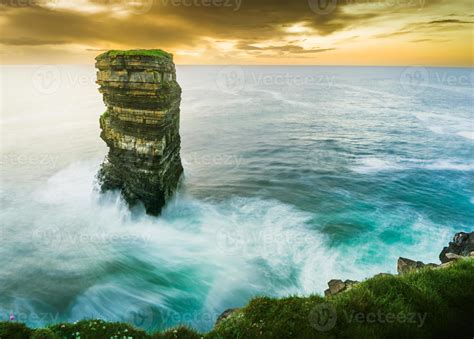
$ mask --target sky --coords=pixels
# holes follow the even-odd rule
[[[440,66],[473,66],[474,1],[470,0],[0,0],[0,64],[93,64],[95,56],[108,49],[160,48],[173,53],[176,64],[284,64],[327,65],[417,65]]]

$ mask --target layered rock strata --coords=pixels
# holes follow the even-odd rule
[[[175,66],[171,55],[160,50],[133,50],[129,51],[109,51],[96,57],[97,79],[107,110],[100,118],[101,137],[110,149],[98,175],[101,190],[120,189],[125,200],[132,206],[141,201],[149,214],[157,215],[176,189],[183,170],[180,158],[180,144],[179,125],[181,89],[176,81]]]

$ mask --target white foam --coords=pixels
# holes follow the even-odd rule
[[[474,131],[459,131],[461,132],[456,133],[460,136],[467,139],[474,140]]]
[[[442,161],[437,161],[431,164],[427,164],[425,167],[426,169],[435,170],[443,170],[462,171],[473,171],[474,169],[474,163],[464,163],[456,162],[445,160],[440,160]]]
[[[413,115],[425,125],[428,129],[437,134],[448,134],[457,135],[467,139],[474,140],[474,131],[465,130],[466,126],[471,126],[473,129],[474,127],[472,119],[464,117],[455,116],[448,112],[444,113],[414,112]]]
[[[413,159],[395,158],[391,159],[369,158],[363,158],[358,160],[358,165],[352,167],[351,170],[358,173],[365,174],[372,174],[385,171],[401,171],[417,169],[436,170],[466,171],[470,171],[474,170],[474,162],[463,162],[456,160],[443,160],[445,159],[437,160]]]
[[[364,174],[374,173],[382,171],[389,171],[403,169],[396,164],[388,160],[377,158],[364,158],[359,160],[360,165],[353,167],[352,170],[359,173]]]
[[[111,320],[124,320],[124,314],[152,306],[170,314],[183,314],[179,306],[185,298],[201,305],[193,316],[182,320],[203,330],[209,329],[215,317],[226,308],[245,305],[252,296],[265,294],[274,296],[303,295],[323,292],[329,280],[335,278],[360,280],[379,272],[394,272],[396,259],[399,255],[412,254],[418,260],[427,248],[425,258],[432,259],[432,234],[440,234],[438,228],[425,219],[405,232],[422,245],[384,243],[376,236],[385,230],[382,224],[374,233],[364,233],[367,240],[356,246],[330,247],[327,237],[316,229],[312,222],[314,215],[277,201],[254,198],[232,198],[217,202],[205,202],[179,192],[166,208],[160,218],[146,216],[143,212],[130,212],[117,193],[100,194],[94,190],[94,179],[98,163],[76,163],[54,175],[35,193],[28,205],[32,214],[22,226],[22,232],[9,233],[5,248],[1,249],[7,264],[0,267],[0,275],[7,276],[13,272],[41,272],[45,267],[57,279],[56,284],[77,276],[73,291],[74,299],[68,301],[70,308],[63,314],[64,320],[73,321],[86,317],[96,317]],[[20,286],[30,293],[43,295],[69,293],[63,298],[71,298],[71,290],[60,289],[40,275],[30,284],[26,281]],[[28,247],[35,253],[34,258],[25,257],[9,260],[8,253],[15,253],[15,248],[26,242]],[[372,158],[363,161],[372,169],[394,168],[391,163]],[[368,263],[363,261],[374,249],[383,255],[378,263]],[[211,315],[211,319],[193,318],[200,315]],[[446,239],[439,238],[436,248]],[[25,234],[30,234],[32,239],[25,239]],[[180,278],[171,281],[169,276]]]

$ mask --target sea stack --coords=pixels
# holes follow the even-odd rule
[[[157,215],[176,189],[183,170],[180,157],[180,144],[179,125],[181,89],[176,80],[176,75],[172,55],[161,50],[135,50],[123,51],[111,50],[96,57],[97,79],[107,109],[100,118],[101,137],[109,147],[109,152],[98,174],[98,178],[102,191],[113,189],[120,189],[124,198],[131,206],[139,202],[143,203],[148,214]]]

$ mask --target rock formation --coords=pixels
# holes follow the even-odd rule
[[[181,89],[176,81],[175,68],[171,54],[158,50],[132,50],[128,51],[109,51],[96,57],[97,79],[107,110],[100,118],[101,137],[109,147],[109,152],[97,176],[102,190],[120,189],[125,200],[132,206],[141,200],[149,214],[157,215],[175,190],[183,170],[179,154],[180,150],[179,119],[180,111]]]
[[[228,318],[235,312],[241,309],[239,308],[231,308],[227,309],[219,315],[215,323],[215,327],[216,326],[224,320]]]
[[[397,262],[397,270],[398,274],[404,274],[413,271],[417,270],[424,267],[431,267],[433,268],[438,266],[439,265],[433,263],[425,264],[424,263],[420,261],[416,261],[406,258],[400,257]]]
[[[343,281],[339,279],[333,279],[328,282],[328,286],[329,288],[324,291],[325,297],[335,295],[343,291],[349,290],[350,289],[354,286],[359,283],[358,281],[348,280]]]
[[[463,232],[459,232],[454,235],[453,241],[449,243],[448,247],[444,247],[439,257],[440,257],[441,264],[430,263],[426,264],[422,262],[400,257],[397,262],[397,273],[401,275],[424,268],[441,269],[448,267],[456,260],[460,260],[464,257],[474,257],[474,232],[467,233]],[[349,290],[360,282],[356,281],[348,280],[343,281],[339,279],[333,279],[328,282],[329,288],[324,291],[325,297],[330,297],[342,292]],[[391,276],[391,274],[383,273],[379,273],[375,277]]]
[[[440,262],[445,263],[457,258],[457,256],[470,256],[474,249],[474,232],[467,233],[463,232],[459,232],[454,235],[453,241],[448,244],[448,247],[444,247],[439,256]]]

